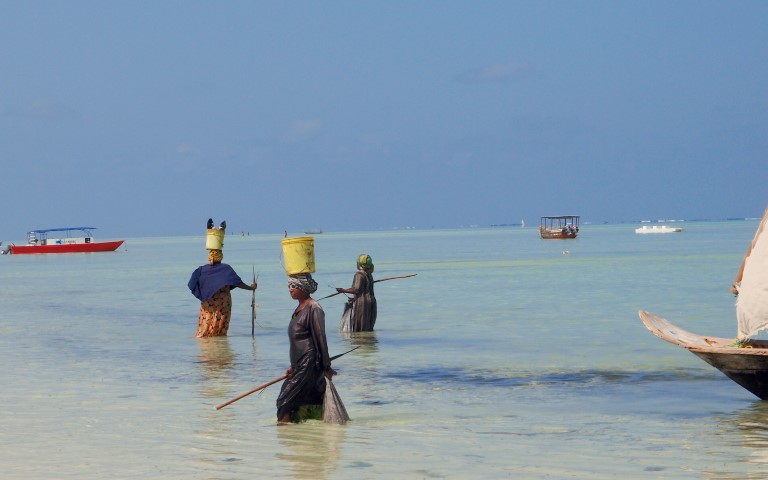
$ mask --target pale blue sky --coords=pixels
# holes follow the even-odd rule
[[[325,1],[321,2],[191,1],[0,1],[0,196],[3,209],[0,240],[20,240],[28,229],[96,225],[98,237],[199,234],[207,218],[226,219],[232,231],[299,233],[305,229],[346,230],[452,227],[538,221],[538,216],[575,213],[594,223],[667,218],[682,219],[760,216],[768,201],[768,2],[652,1]]]

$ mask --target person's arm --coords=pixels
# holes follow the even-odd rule
[[[341,288],[336,288],[337,292],[342,293],[355,295],[359,295],[362,291],[362,285],[363,280],[362,278],[363,274],[360,272],[356,272],[353,279],[353,283],[351,287],[347,289]]]
[[[249,285],[241,281],[239,285],[236,285],[237,288],[240,288],[253,291],[257,289],[257,282],[254,281],[251,285]]]
[[[328,352],[327,339],[325,331],[325,317],[323,309],[318,305],[312,305],[311,317],[310,321],[312,322],[311,329],[315,345],[318,351],[321,361],[320,367],[324,372],[326,376],[330,378],[334,373],[331,367],[330,357]]]
[[[231,284],[230,282],[231,287],[235,288],[239,288],[253,291],[257,289],[257,285],[255,280],[251,285],[246,284],[236,273],[232,267],[228,265],[226,265],[229,271],[230,278]]]

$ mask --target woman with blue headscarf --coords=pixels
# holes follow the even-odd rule
[[[357,265],[357,271],[353,279],[353,285],[349,288],[336,288],[337,292],[353,295],[345,311],[351,306],[351,314],[342,321],[341,330],[347,332],[356,332],[373,331],[377,316],[377,302],[374,293],[374,282],[372,274],[374,270],[374,266],[371,256],[366,254],[362,254],[358,256]]]
[[[223,255],[222,250],[216,249],[209,249],[208,264],[198,267],[193,273],[188,283],[188,287],[194,296],[201,301],[201,306],[198,319],[198,326],[195,336],[199,338],[218,336],[226,336],[229,328],[232,306],[232,299],[230,291],[233,288],[240,288],[248,290],[256,290],[257,286],[255,280],[251,285],[245,284],[230,265],[222,263]]]

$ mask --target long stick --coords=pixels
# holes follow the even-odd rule
[[[373,282],[376,283],[390,280],[397,279],[406,278],[415,276],[418,274],[408,274],[410,275],[405,275],[392,277],[376,280]]]
[[[290,376],[286,373],[285,375],[266,383],[247,392],[222,404],[216,406],[216,411],[231,404],[243,398],[267,387],[285,379]],[[345,352],[329,358],[332,361],[355,350],[362,345],[359,345]]]
[[[410,274],[408,275],[398,276],[392,277],[376,280],[372,283],[376,283],[390,280],[397,279],[412,277],[418,275],[416,274]],[[344,292],[337,292],[332,294],[331,294],[321,298],[316,301],[318,301],[338,295]]]
[[[343,292],[338,292],[331,294],[321,298],[316,301],[318,301],[335,296],[340,294]]]
[[[252,337],[255,337],[255,319],[256,315],[255,298],[256,290],[255,292],[255,288],[252,293],[252,301],[251,305],[252,309]],[[255,268],[255,266],[253,266],[253,283],[256,283]]]
[[[226,402],[216,406],[216,411],[231,404],[243,398],[267,387],[285,379],[290,375],[286,374],[282,376],[264,384],[249,391],[241,395]]]
[[[357,349],[361,347],[363,345],[359,345],[345,352],[334,356],[329,359],[331,361],[332,361]]]

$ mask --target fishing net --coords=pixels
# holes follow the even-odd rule
[[[344,310],[341,319],[340,330],[343,332],[348,332],[352,331],[351,322],[352,318],[353,306],[353,302],[346,302],[344,306]]]
[[[331,380],[326,377],[326,387],[323,405],[323,420],[325,423],[336,424],[344,424],[350,419],[343,403]]]

